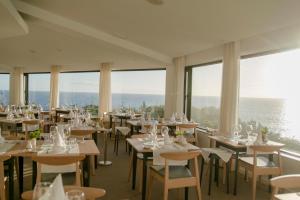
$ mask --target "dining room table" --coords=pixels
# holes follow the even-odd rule
[[[300,192],[292,192],[294,193],[290,193],[278,194],[274,195],[275,199],[278,200],[300,200]]]
[[[10,163],[11,165],[14,163],[13,159],[18,159],[18,170],[19,194],[21,195],[23,191],[24,177],[24,158],[30,158],[37,155],[42,151],[44,151],[43,145],[45,145],[43,140],[38,140],[37,143],[36,149],[27,149],[27,141],[23,140],[5,140],[0,146],[3,145],[10,146],[6,150],[1,152],[12,156]],[[87,187],[90,185],[90,156],[97,156],[101,154],[97,146],[93,140],[86,140],[82,141],[77,141],[78,147],[78,151],[73,153],[70,149],[66,148],[58,154],[47,150],[42,156],[49,156],[57,155],[66,156],[74,154],[78,155],[79,154],[86,156],[83,162],[83,185]],[[32,187],[34,187],[36,181],[36,177],[37,169],[36,162],[32,161]],[[9,175],[9,179],[10,183],[8,183],[13,185],[13,171]],[[13,193],[13,186],[9,194]]]
[[[133,153],[132,166],[132,190],[136,189],[135,188],[136,181],[137,161],[137,154],[139,153],[143,154],[143,158],[142,177],[142,200],[146,200],[146,196],[147,170],[147,162],[148,158],[153,156],[153,153],[156,147],[156,146],[149,148],[145,146],[145,139],[147,139],[142,137],[140,138],[127,138],[126,140],[133,150],[132,153]],[[173,144],[178,147],[178,151],[180,151],[182,147],[186,148],[187,151],[196,151],[200,150],[200,148],[196,146],[189,143],[183,145],[181,144],[173,141],[172,146]],[[159,144],[163,146],[163,142]],[[159,140],[162,141],[164,140]]]
[[[236,195],[237,193],[237,188],[238,170],[238,160],[241,154],[243,153],[247,153],[247,148],[248,150],[249,146],[253,145],[253,143],[248,143],[247,140],[243,139],[236,139],[232,137],[229,137],[221,135],[213,135],[207,137],[212,141],[210,142],[211,146],[214,142],[216,147],[224,147],[234,152],[234,155],[236,160],[234,168],[234,181],[233,194]],[[266,143],[260,144],[263,145],[270,145],[282,147],[284,146],[284,144],[268,140]],[[270,157],[271,160],[274,158]]]

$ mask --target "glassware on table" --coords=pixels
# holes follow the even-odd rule
[[[64,129],[64,137],[66,140],[70,137],[71,133],[71,127],[68,125],[66,125]]]
[[[51,126],[50,128],[49,135],[50,141],[51,139],[53,143],[57,132],[58,131],[57,126]]]
[[[166,126],[162,126],[161,130],[161,134],[164,138],[169,132],[169,128]]]
[[[249,141],[249,137],[253,130],[253,126],[250,124],[249,123],[246,127],[247,138]]]
[[[84,192],[83,192],[79,190],[71,190],[67,192],[66,193],[66,198],[69,200],[84,200],[86,199],[85,196]]]
[[[42,198],[43,196],[43,199],[48,199],[50,197],[52,188],[52,184],[49,182],[39,182],[41,183],[36,183],[36,184],[33,191],[33,200],[38,200]]]
[[[242,126],[239,124],[240,125],[235,125],[233,129],[234,139],[235,140],[237,141],[240,137],[240,135],[239,135],[242,130]]]

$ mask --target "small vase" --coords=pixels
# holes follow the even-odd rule
[[[30,143],[31,142],[32,149],[36,149],[36,138],[32,138],[34,139],[31,139]]]

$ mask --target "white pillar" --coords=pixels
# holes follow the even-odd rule
[[[23,105],[24,103],[24,79],[23,68],[21,67],[14,67],[11,74],[10,79],[10,104],[15,105]]]
[[[220,134],[228,136],[232,134],[232,130],[233,126],[237,123],[238,117],[239,89],[239,85],[240,79],[239,81],[240,71],[240,47],[239,42],[231,42],[224,45],[223,62],[223,68],[222,89],[221,100],[220,117],[219,130]]]
[[[173,65],[170,65],[166,67],[166,82],[165,103],[165,118],[167,118],[171,117],[172,113],[175,112],[181,113],[183,112],[184,104],[184,73],[186,64],[186,60],[185,57],[178,57],[173,59]]]
[[[109,63],[102,63],[100,69],[100,77],[99,96],[99,116],[100,116],[105,112],[109,112],[112,110],[111,91],[111,64]]]
[[[49,105],[49,110],[55,109],[55,108],[59,107],[59,75],[61,67],[59,66],[54,66],[56,65],[52,66],[51,65],[51,70],[50,87]]]

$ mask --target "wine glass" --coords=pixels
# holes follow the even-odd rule
[[[250,124],[249,123],[246,127],[247,139],[249,139],[249,137],[253,130],[253,126]]]
[[[241,133],[242,127],[239,123],[239,125],[235,125],[233,129],[234,137],[235,140],[238,140],[240,136],[239,135],[240,131]]]
[[[39,182],[41,183],[36,183],[35,188],[34,186],[33,197],[32,199],[34,200],[38,200],[42,198],[44,199],[48,199],[49,198],[51,194],[52,186],[50,182]]]
[[[78,190],[71,190],[67,192],[66,193],[66,198],[69,200],[83,200],[87,199],[85,197],[85,195],[82,191]]]
[[[161,135],[164,137],[168,134],[169,130],[170,129],[166,126],[162,126],[161,131]]]

